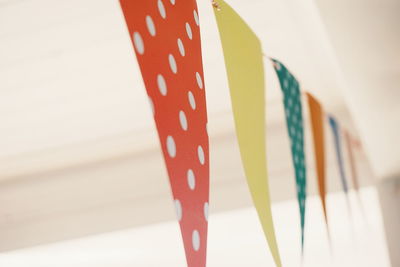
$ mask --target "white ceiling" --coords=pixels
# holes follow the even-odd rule
[[[400,135],[400,107],[399,103],[400,95],[400,1],[396,0],[338,0],[334,1],[326,0],[316,0],[328,33],[346,80],[347,85],[343,93],[371,161],[377,178],[395,178],[400,176],[400,144],[398,140]]]

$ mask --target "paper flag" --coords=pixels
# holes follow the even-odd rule
[[[270,204],[270,200],[266,161],[265,141],[265,125],[264,70],[261,47],[260,41],[246,24],[231,7],[221,0],[218,0],[219,9],[215,8],[214,10],[221,38],[231,97],[237,136],[244,169],[250,191],[260,220],[272,254],[277,266],[281,267],[281,262],[277,245]]]
[[[353,146],[360,146],[360,144],[357,139],[355,141],[347,130],[344,130],[345,140],[346,138],[347,149],[348,153],[352,180],[353,182],[354,188],[357,194],[357,197],[361,211],[364,217],[365,218],[366,218],[364,206],[362,202],[362,201],[359,190],[360,187],[358,177],[357,169],[355,159],[354,157]]]
[[[339,126],[336,120],[333,116],[329,115],[328,116],[329,124],[330,124],[333,134],[337,160],[339,168],[340,175],[343,189],[347,195],[348,189],[347,178],[346,178],[342,154],[341,145],[340,133]]]
[[[299,83],[284,65],[277,60],[273,59],[275,69],[277,73],[283,93],[287,127],[291,144],[292,158],[294,166],[297,189],[297,194],[299,206],[301,222],[301,243],[303,249],[304,241],[305,211],[306,193],[306,173],[304,149],[304,135],[302,111],[301,98]]]
[[[349,156],[349,160],[352,180],[354,185],[355,190],[358,191],[359,189],[358,175],[355,162],[352,144],[352,138],[348,132],[348,131],[345,130],[344,133],[346,141],[348,154]]]
[[[313,138],[314,144],[315,162],[318,182],[318,186],[320,197],[322,204],[326,225],[328,225],[327,213],[326,204],[326,179],[325,156],[325,146],[324,123],[324,112],[318,100],[314,97],[310,93],[306,92],[309,107]]]
[[[185,249],[188,267],[204,267],[206,263],[207,231],[209,188],[209,143],[206,128],[207,121],[200,38],[199,20],[196,1],[192,0],[179,1],[169,0],[140,1],[120,0],[121,5],[132,41],[153,112],[169,177],[177,215],[179,221]]]

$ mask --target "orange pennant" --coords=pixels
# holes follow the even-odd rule
[[[326,205],[326,177],[325,164],[325,147],[324,124],[324,113],[321,105],[317,99],[313,96],[310,93],[306,92],[307,97],[309,106],[313,137],[314,141],[315,160],[317,173],[318,184],[319,192],[323,208],[325,220],[328,226],[327,212]]]

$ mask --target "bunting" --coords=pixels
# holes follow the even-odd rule
[[[284,101],[286,120],[288,133],[290,138],[292,157],[294,167],[298,200],[299,206],[301,225],[301,239],[302,251],[304,246],[304,235],[305,217],[306,195],[307,195],[306,188],[306,171],[304,149],[304,135],[302,111],[301,96],[299,83],[286,67],[282,63],[275,59],[273,59],[274,67],[278,76],[284,97]]]
[[[195,0],[178,1],[173,0],[137,1],[120,0],[120,2],[152,110],[169,178],[174,203],[183,241],[188,267],[205,267],[207,246],[209,187],[209,141],[206,128],[207,122],[207,114],[200,38],[199,17]],[[266,159],[265,114],[265,82],[262,47],[259,39],[237,13],[224,0],[212,1],[221,40],[229,86],[236,133],[245,175],[257,213],[274,260],[278,267],[282,266],[273,223]],[[282,89],[287,130],[290,141],[300,218],[302,253],[304,249],[304,236],[307,190],[306,169],[304,145],[304,131],[300,85],[292,73],[278,60],[272,59]],[[326,167],[324,117],[323,107],[313,95],[307,92],[307,97],[312,129],[318,188],[327,227],[328,221],[326,202]],[[328,114],[329,124],[332,130],[342,186],[347,196],[348,186],[341,146],[340,128],[335,118]],[[344,131],[352,179],[355,189],[359,188],[358,176],[352,146],[352,139],[348,132]]]
[[[271,209],[267,171],[266,161],[265,116],[265,94],[263,56],[260,41],[238,14],[227,4],[224,1],[220,0],[217,7],[215,6],[214,11],[222,43],[223,50],[229,85],[237,137],[245,173],[254,204],[255,206],[276,265],[280,267],[281,263],[279,252],[276,240]]]
[[[119,0],[122,8],[152,109],[168,173],[177,215],[179,221],[185,249],[188,267],[202,267],[206,266],[207,231],[209,188],[209,142],[206,128],[207,120],[200,38],[199,19],[196,2],[192,0],[179,1],[171,0],[141,1]]]
[[[344,167],[341,145],[340,131],[339,126],[336,120],[332,115],[328,115],[329,124],[330,124],[333,133],[336,156],[338,164],[341,180],[343,189],[347,195],[348,192],[348,185]]]
[[[344,134],[346,142],[347,151],[349,156],[349,162],[351,174],[352,179],[355,190],[357,191],[359,190],[359,186],[358,175],[355,162],[354,156],[352,142],[353,144],[352,139],[348,131],[346,130],[345,129]]]
[[[361,145],[358,140],[353,139],[353,138],[347,130],[344,131],[344,132],[349,160],[350,170],[351,176],[353,183],[354,188],[357,195],[357,197],[360,209],[364,217],[366,218],[364,206],[362,202],[362,201],[359,189],[360,187],[359,180],[356,163],[354,155],[354,151],[353,146],[358,147],[362,146]]]
[[[325,152],[325,145],[324,122],[324,114],[323,109],[319,101],[310,93],[306,91],[306,94],[308,101],[312,131],[314,146],[315,163],[316,167],[317,179],[319,193],[323,209],[326,225],[328,225],[327,213],[326,204],[326,172],[325,159],[326,161]]]

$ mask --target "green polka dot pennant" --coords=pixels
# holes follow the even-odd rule
[[[301,244],[303,250],[304,240],[305,210],[306,198],[306,173],[304,149],[304,133],[302,112],[301,97],[299,83],[283,64],[278,61],[273,59],[275,69],[279,79],[284,98],[284,103],[287,127],[291,145],[292,159],[294,167],[297,191],[297,196],[299,205],[301,224]]]

